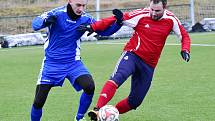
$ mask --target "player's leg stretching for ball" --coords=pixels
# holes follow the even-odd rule
[[[34,101],[31,110],[31,121],[40,121],[42,117],[42,110],[49,93],[52,87],[58,86],[62,86],[64,82],[65,78],[67,78],[75,89],[76,91],[80,91],[83,90],[82,94],[80,97],[78,110],[76,116],[74,117],[74,121],[85,121],[84,115],[87,111],[92,101],[92,100],[94,93],[95,87],[94,82],[92,77],[81,61],[76,61],[75,63],[67,64],[59,64],[47,63],[49,62],[44,63],[40,73],[37,85],[36,90]],[[74,101],[71,98],[71,102]],[[58,67],[58,70],[55,69]]]
[[[118,102],[115,106],[118,110],[120,114],[126,113],[127,112],[133,109],[135,109],[141,104],[149,89],[151,84],[152,76],[153,78],[154,69],[143,62],[138,56],[131,52],[124,52],[121,56],[110,79],[107,81],[103,87],[98,100],[96,106],[93,110],[89,111],[88,116],[92,119],[90,120],[97,121],[98,119],[98,110],[105,105],[111,100],[115,93],[118,88],[126,81],[129,76],[131,76],[131,90],[129,96]]]

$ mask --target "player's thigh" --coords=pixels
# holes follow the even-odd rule
[[[140,63],[137,62],[138,67],[136,69],[134,74],[132,75],[131,80],[131,90],[129,96],[129,102],[132,103],[133,107],[136,107],[140,105],[145,97],[151,85],[151,83],[154,71],[154,68],[152,68],[146,64],[142,61],[139,61]]]
[[[134,73],[136,67],[135,66],[135,59],[132,53],[128,52],[126,52],[122,53],[122,54],[118,61],[110,78],[110,80],[112,80],[116,82],[117,85],[118,83],[118,86],[122,85],[127,79],[130,75]]]
[[[140,100],[143,100],[148,91],[151,84],[151,81],[148,81],[144,80],[144,79],[141,73],[137,74],[139,73],[134,74],[131,78],[131,90],[129,96],[132,98]]]
[[[65,68],[65,65],[63,64],[51,63],[45,62],[47,63],[42,64],[41,71],[40,69],[40,74],[39,74],[37,83],[38,85],[41,84],[49,84],[55,86],[62,86],[62,85],[67,74],[68,70],[65,70],[64,66]]]
[[[73,68],[72,67],[67,76],[67,77],[70,82],[76,90],[77,91],[81,90],[82,89],[84,88],[78,83],[76,83],[76,78],[77,80],[79,76],[80,77],[84,75],[90,75],[89,71],[88,70],[81,61],[77,61]],[[88,77],[86,78],[90,80],[87,81],[92,81],[92,78]]]
[[[140,74],[138,77],[135,75],[133,75],[131,81],[132,81],[131,84],[131,88],[130,93],[128,97],[128,102],[130,106],[134,109],[136,109],[143,101],[148,91],[151,84],[151,81],[145,82],[147,81],[142,81],[141,78]]]

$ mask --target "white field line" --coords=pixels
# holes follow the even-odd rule
[[[120,44],[126,44],[123,42],[98,42],[95,44],[105,44],[109,45]],[[215,45],[215,44],[191,44],[191,46],[209,46],[214,47]],[[164,45],[177,46],[181,46],[181,44],[171,43],[167,43]]]
[[[208,46],[211,47],[209,46],[214,47],[215,45],[215,44],[191,44],[191,46]],[[180,45],[182,44],[178,44],[168,43],[165,45]]]
[[[43,46],[39,46],[35,47],[27,48],[11,49],[4,49],[0,48],[0,52],[10,51],[15,50],[15,51],[20,50],[32,50],[40,48],[43,48]],[[122,42],[97,42],[95,43],[83,43],[86,44],[94,44],[109,45],[114,45],[121,44],[119,45],[124,44],[126,43]],[[191,44],[191,46],[202,46],[215,47],[215,44]],[[166,43],[165,45],[170,46],[181,46],[181,44],[170,43]]]
[[[4,49],[5,48],[0,48],[0,52],[2,52],[3,50],[3,52],[7,51],[11,51],[15,50],[13,51],[24,50],[32,50],[40,48],[43,48],[43,46],[34,46],[36,47],[25,48],[23,47],[18,49],[12,48],[13,49],[8,48]],[[17,46],[16,48],[18,48]]]

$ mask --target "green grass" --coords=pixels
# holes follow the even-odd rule
[[[131,111],[123,115],[120,115],[120,121],[214,121],[215,117],[214,113],[215,111],[215,94],[214,96],[215,88],[214,74],[215,72],[215,46],[191,46],[191,59],[189,63],[183,61],[180,56],[180,46],[171,46],[167,45],[164,49],[157,67],[155,73],[151,88],[142,105],[137,110]],[[43,57],[43,48],[40,46],[36,46],[32,47],[28,47],[5,49],[0,49],[0,113],[0,121],[30,121],[30,109],[33,101],[36,81]],[[99,93],[104,83],[109,77],[120,55],[123,45],[124,44],[115,44],[111,45],[105,44],[97,44],[94,42],[86,42],[82,44],[82,55],[83,61],[95,79],[96,87],[95,98],[94,96],[92,107],[95,105]],[[72,121],[76,113],[80,92],[77,94],[67,80],[66,80],[63,87],[53,88],[44,107],[43,121]],[[197,34],[191,34],[192,43],[197,44],[215,44],[215,33],[199,33]],[[108,103],[113,105],[128,95],[130,88],[130,80],[128,80],[118,90],[115,97]],[[175,43],[176,37],[170,36],[167,41],[167,43]]]

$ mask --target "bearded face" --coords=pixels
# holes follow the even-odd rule
[[[162,3],[163,2],[156,3],[156,4],[152,2],[154,1],[151,1],[150,4],[150,15],[153,20],[158,20],[163,16],[165,8],[164,7]]]

